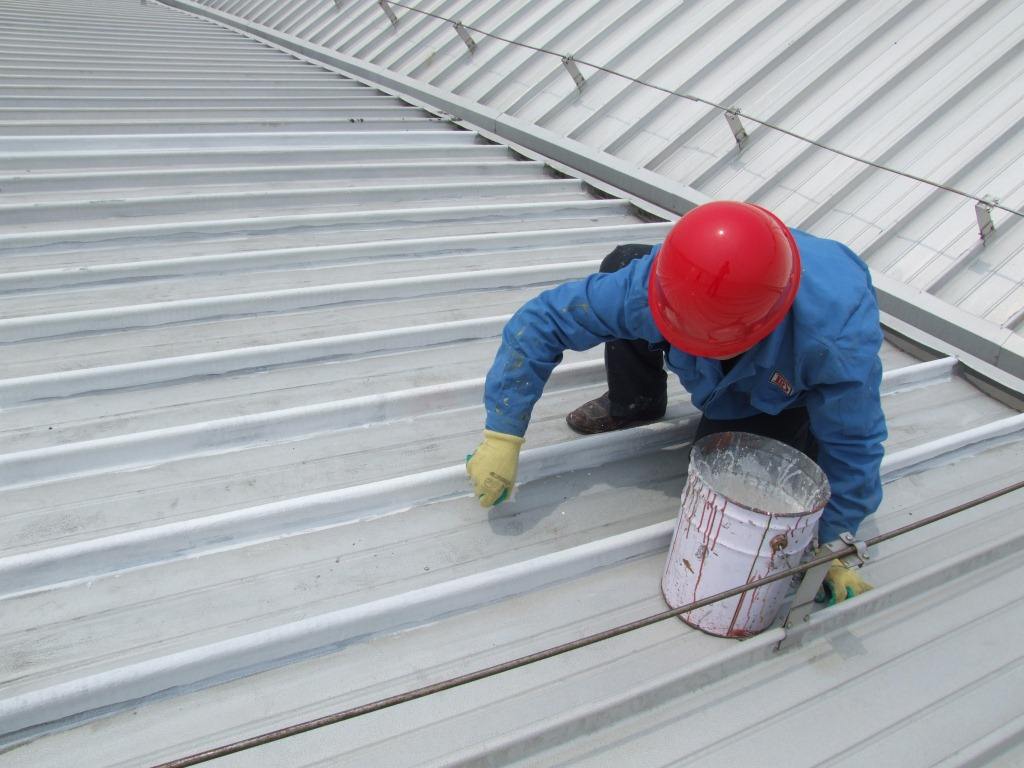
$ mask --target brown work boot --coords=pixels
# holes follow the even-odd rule
[[[627,418],[617,418],[612,415],[609,393],[607,392],[597,398],[585,403],[567,415],[566,420],[569,427],[580,434],[595,434],[624,429],[650,423],[660,419],[664,416],[665,405],[648,409],[642,413],[638,413]]]

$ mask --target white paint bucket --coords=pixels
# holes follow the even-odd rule
[[[662,582],[662,592],[669,606],[675,608],[798,565],[816,530],[817,522],[831,494],[825,473],[806,455],[776,440],[743,432],[725,432],[710,435],[694,443],[678,520]],[[784,579],[680,615],[686,623],[717,636],[746,637],[764,630],[775,620],[790,587],[790,579]]]

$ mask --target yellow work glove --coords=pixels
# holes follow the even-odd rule
[[[517,474],[520,449],[525,439],[521,437],[489,430],[483,430],[484,439],[473,453],[466,458],[467,473],[473,482],[476,495],[482,507],[491,507],[507,499],[514,486]]]
[[[860,576],[857,570],[846,565],[840,559],[835,559],[830,566],[824,581],[824,586],[827,593],[828,605],[833,605],[872,589],[871,585]]]

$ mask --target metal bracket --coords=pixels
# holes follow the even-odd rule
[[[854,547],[856,551],[855,555],[858,559],[862,567],[870,557],[865,541],[856,539],[850,532],[842,532],[839,537],[844,544]]]
[[[782,623],[782,628],[784,632],[796,625],[804,623],[809,620],[815,604],[815,598],[824,581],[831,563],[831,559],[810,569],[805,573],[793,599],[787,614]],[[840,542],[836,541],[823,545],[818,551],[819,555],[828,550],[834,552],[843,548]],[[788,639],[788,634],[774,646],[776,651],[780,650],[786,643]]]
[[[991,215],[993,204],[999,201],[987,197],[982,201],[977,202],[975,206],[975,211],[978,224],[980,237],[984,245],[987,243],[994,232],[995,228]]]
[[[470,53],[474,52],[477,44],[468,31],[464,26],[460,20],[453,23],[455,30],[467,47]]]
[[[387,0],[378,0],[378,3],[393,26],[398,27],[398,19],[392,8],[390,6]]]
[[[585,79],[572,56],[564,56],[561,60],[563,65],[569,73],[575,83],[578,90],[582,92],[582,89],[585,82]]]
[[[749,137],[739,117],[741,111],[737,106],[725,111],[724,116],[731,130],[738,147],[741,151],[749,139]]]

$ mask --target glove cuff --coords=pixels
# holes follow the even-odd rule
[[[526,440],[522,437],[504,433],[485,429],[483,433],[485,440],[496,440],[508,443],[517,447],[521,446]]]

